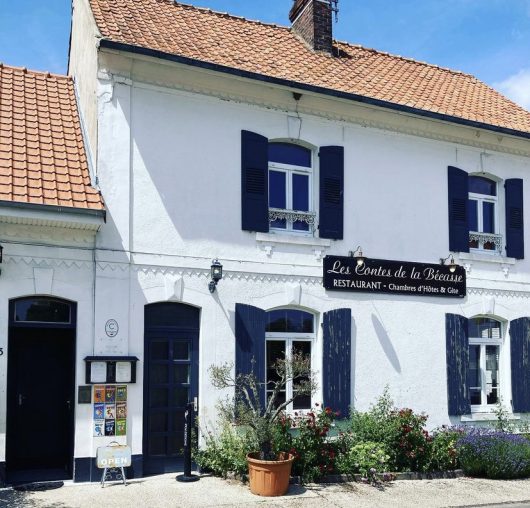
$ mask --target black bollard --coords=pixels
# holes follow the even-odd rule
[[[198,481],[200,477],[191,473],[191,469],[192,459],[191,460],[192,445],[191,441],[194,409],[194,404],[192,402],[187,404],[186,410],[184,416],[185,420],[184,427],[184,474],[176,476],[176,480],[180,482],[191,482]]]

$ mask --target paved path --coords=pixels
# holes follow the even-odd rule
[[[423,507],[460,507],[493,506],[500,503],[509,508],[530,507],[530,480],[499,481],[465,478],[442,480],[396,481],[377,488],[363,484],[355,483],[328,485],[291,486],[289,495],[279,498],[262,498],[252,495],[246,486],[234,481],[230,482],[210,477],[204,477],[198,482],[186,484],[176,482],[173,475],[163,475],[155,477],[130,481],[129,485],[111,484],[102,489],[98,484],[67,484],[62,488],[41,492],[17,492],[10,489],[0,490],[0,508],[24,507],[69,508],[143,508],[234,507],[238,508],[249,507],[332,508],[353,507],[402,508]]]

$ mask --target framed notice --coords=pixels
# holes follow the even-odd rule
[[[115,382],[120,383],[131,383],[131,362],[116,362]]]

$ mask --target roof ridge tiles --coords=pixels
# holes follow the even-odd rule
[[[266,22],[259,20],[255,20],[225,12],[221,11],[217,11],[213,9],[205,7],[201,7],[186,3],[173,0],[162,0],[168,3],[198,11],[207,12],[211,14],[217,15],[246,22],[251,23],[278,28],[286,30],[290,30],[290,27],[274,23]]]
[[[44,71],[29,69],[25,67],[20,67],[16,66],[8,65],[0,61],[0,71],[4,69],[12,70],[21,72],[25,74],[35,75],[39,75],[43,76],[47,78],[58,78],[63,81],[67,81],[71,82],[74,80],[71,76],[54,73],[48,71]]]

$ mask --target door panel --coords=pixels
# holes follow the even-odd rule
[[[147,316],[153,306],[146,306],[146,323],[149,324],[145,331],[144,396],[144,473],[151,474],[178,471],[182,466],[182,458],[184,419],[184,413],[188,402],[192,402],[198,394],[198,369],[199,311],[195,308],[179,304],[165,304],[155,305],[151,316]],[[155,326],[158,321],[162,326]]]
[[[33,328],[11,328],[10,333],[8,351],[8,379],[6,465],[8,474],[24,470],[56,469],[71,477],[73,457],[74,377],[74,353],[75,331],[71,329]]]

